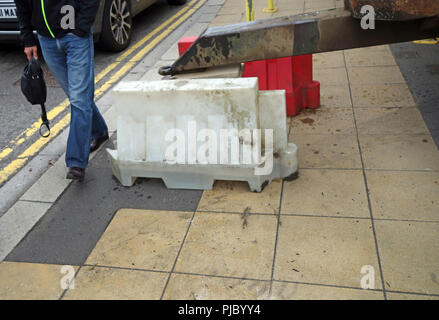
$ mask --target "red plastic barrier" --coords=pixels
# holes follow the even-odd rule
[[[245,63],[244,77],[259,77],[259,90],[286,90],[287,116],[295,116],[304,108],[318,108],[320,105],[320,83],[313,80],[312,67],[312,55],[302,55],[304,56],[291,57],[250,62]]]
[[[250,62],[245,63],[245,67],[243,77],[259,77],[259,90],[286,90],[287,116],[295,116],[304,108],[316,108],[320,107],[320,83],[313,80],[312,59],[312,55],[302,55],[304,56],[291,57]],[[179,40],[178,45],[179,55],[182,55],[198,37],[185,37]]]
[[[178,42],[178,51],[180,56],[189,49],[190,46],[196,41],[198,37],[194,36],[196,37],[185,37],[181,38]]]

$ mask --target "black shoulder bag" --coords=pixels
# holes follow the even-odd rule
[[[39,132],[41,136],[46,138],[50,136],[50,129],[49,122],[47,116],[45,105],[47,94],[47,89],[46,84],[44,78],[44,74],[39,61],[32,57],[24,69],[21,80],[21,89],[23,93],[29,102],[33,105],[41,104],[41,115],[42,123],[40,127]],[[44,125],[49,132],[45,135],[42,134],[42,129]]]

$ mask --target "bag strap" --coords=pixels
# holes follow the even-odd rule
[[[39,132],[42,137],[46,138],[50,136],[50,132],[49,119],[48,121],[47,116],[46,109],[44,104],[45,103],[41,104],[41,111],[42,111],[41,115],[42,123],[40,127]],[[46,126],[48,133],[45,135],[42,134],[42,130],[43,126]]]

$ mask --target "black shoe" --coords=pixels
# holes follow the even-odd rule
[[[85,175],[85,170],[81,168],[75,167],[70,167],[72,168],[67,168],[69,169],[67,174],[66,179],[77,180],[83,180]]]
[[[90,152],[93,152],[99,148],[103,143],[109,139],[109,137],[108,133],[107,133],[102,136],[91,140],[90,147]]]

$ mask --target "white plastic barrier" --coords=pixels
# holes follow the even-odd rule
[[[297,172],[297,146],[287,142],[285,91],[270,91],[258,92],[258,78],[228,78],[226,79],[197,79],[183,80],[122,82],[113,89],[113,96],[117,117],[117,150],[107,149],[114,175],[126,186],[131,186],[137,177],[162,178],[168,188],[201,189],[211,189],[215,180],[225,180],[248,181],[251,190],[259,192],[273,179],[291,177]]]

